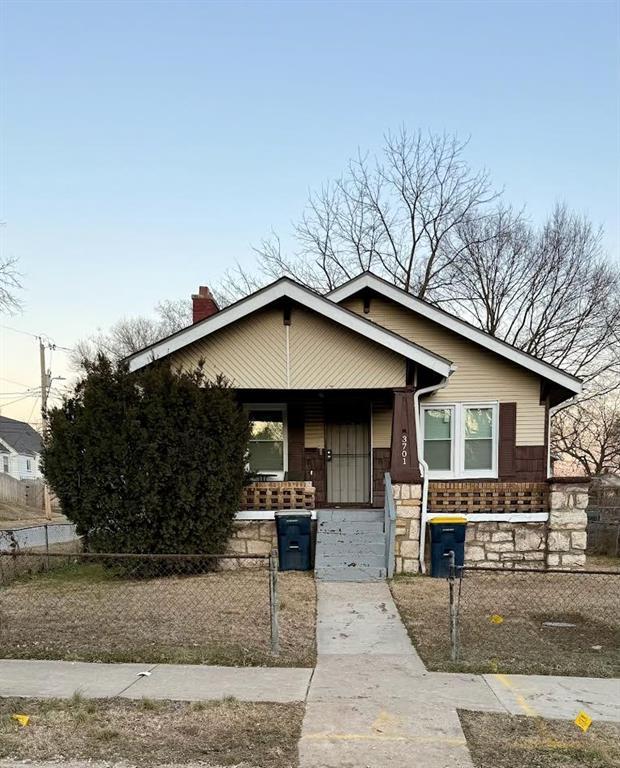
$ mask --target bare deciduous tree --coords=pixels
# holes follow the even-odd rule
[[[586,218],[569,212],[565,206],[558,205],[540,229],[534,228],[512,210],[500,209],[487,219],[461,224],[458,228],[464,244],[459,260],[449,271],[450,279],[432,296],[433,300],[490,333],[533,355],[584,378],[588,382],[597,382],[597,392],[616,382],[620,371],[620,276],[618,270],[606,259],[601,247],[601,232],[594,229]]]
[[[324,293],[368,268],[406,290],[467,319],[489,333],[592,382],[588,394],[603,392],[611,379],[617,387],[620,380],[620,272],[605,257],[601,247],[601,235],[587,219],[558,204],[543,226],[534,227],[522,214],[500,206],[486,172],[476,173],[464,160],[465,144],[454,137],[401,132],[387,136],[382,157],[376,160],[362,155],[350,163],[343,177],[310,196],[306,210],[293,230],[296,252],[286,255],[276,234],[256,248],[258,263],[255,272],[238,268],[220,285],[219,297],[225,304],[284,274]],[[614,374],[605,378],[605,387],[599,386],[602,374]]]
[[[20,309],[22,305],[17,295],[22,286],[21,283],[21,276],[17,269],[17,258],[0,258],[0,312],[13,313]]]
[[[497,197],[486,172],[474,172],[464,159],[465,143],[453,136],[413,133],[403,130],[387,135],[382,156],[376,159],[360,153],[341,178],[310,196],[306,210],[294,228],[293,235],[298,247],[294,255],[283,254],[278,236],[272,236],[256,248],[259,278],[264,281],[288,275],[323,293],[365,270],[371,269],[408,291],[424,298],[442,284],[445,272],[458,257],[464,243],[455,230],[459,224],[484,218],[488,204]],[[220,289],[220,296],[231,298],[241,296],[249,284],[254,285],[256,280],[242,269],[228,274]]]
[[[616,394],[594,398],[578,404],[561,412],[555,419],[552,434],[553,449],[556,454],[570,459],[578,464],[588,476],[594,476],[609,472],[620,473],[620,395]]]
[[[155,318],[141,316],[130,318],[124,318],[115,323],[108,331],[100,331],[85,339],[78,341],[71,354],[71,363],[75,370],[82,368],[84,361],[93,361],[99,352],[103,353],[111,359],[117,361],[192,323],[192,303],[188,300],[181,299],[176,301],[166,300],[158,303],[155,308]]]

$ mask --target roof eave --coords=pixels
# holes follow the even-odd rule
[[[498,339],[446,312],[418,299],[397,286],[392,285],[370,272],[365,272],[325,295],[332,301],[338,303],[365,288],[369,288],[386,297],[408,308],[484,347],[518,365],[527,369],[567,390],[571,397],[581,393],[583,385],[582,380],[520,350],[504,341]]]
[[[265,307],[282,298],[287,298],[362,335],[370,340],[426,367],[444,377],[449,376],[453,368],[450,361],[372,322],[287,278],[281,279],[211,316],[126,358],[130,371],[134,371],[165,357]]]

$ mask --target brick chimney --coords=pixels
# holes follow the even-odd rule
[[[200,286],[197,294],[192,295],[193,307],[193,322],[194,324],[218,312],[219,308],[217,303],[207,286]]]

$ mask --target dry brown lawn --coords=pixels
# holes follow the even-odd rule
[[[27,761],[73,759],[127,761],[132,765],[155,766],[169,763],[182,764],[201,761],[226,766],[248,765],[254,768],[293,768],[298,765],[297,748],[303,714],[303,704],[281,704],[249,703],[232,700],[202,703],[108,700],[86,700],[76,695],[72,700],[0,699],[0,757]],[[30,723],[24,728],[10,718],[16,712],[30,715]]]
[[[517,716],[468,712],[458,712],[475,767],[480,768],[617,768],[620,764],[620,724],[595,722],[586,733],[582,733],[572,722]]]
[[[40,658],[91,661],[290,666],[313,666],[315,659],[315,629],[316,597],[314,581],[311,573],[290,572],[278,574],[279,598],[280,653],[276,656],[271,654],[268,573],[266,569],[252,569],[186,576],[182,575],[128,580],[115,577],[101,565],[80,563],[22,579],[0,589],[0,658]]]
[[[403,620],[420,655],[430,669],[442,671],[498,672],[520,674],[545,674],[614,677],[620,675],[620,575],[610,573],[601,575],[526,573],[469,572],[463,580],[460,604],[460,653],[458,662],[451,662],[448,584],[446,580],[423,577],[398,578],[392,582],[392,592]],[[545,622],[555,622],[575,626],[547,626]],[[501,623],[493,623],[492,617],[501,617]]]

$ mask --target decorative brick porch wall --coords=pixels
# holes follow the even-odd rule
[[[315,489],[311,481],[265,481],[261,482],[254,482],[244,487],[240,504],[240,510],[268,511],[273,510],[302,509],[309,510],[315,509]]]
[[[419,546],[422,486],[418,484],[393,484],[393,496],[395,501],[396,513],[395,560],[395,573],[419,573]]]

